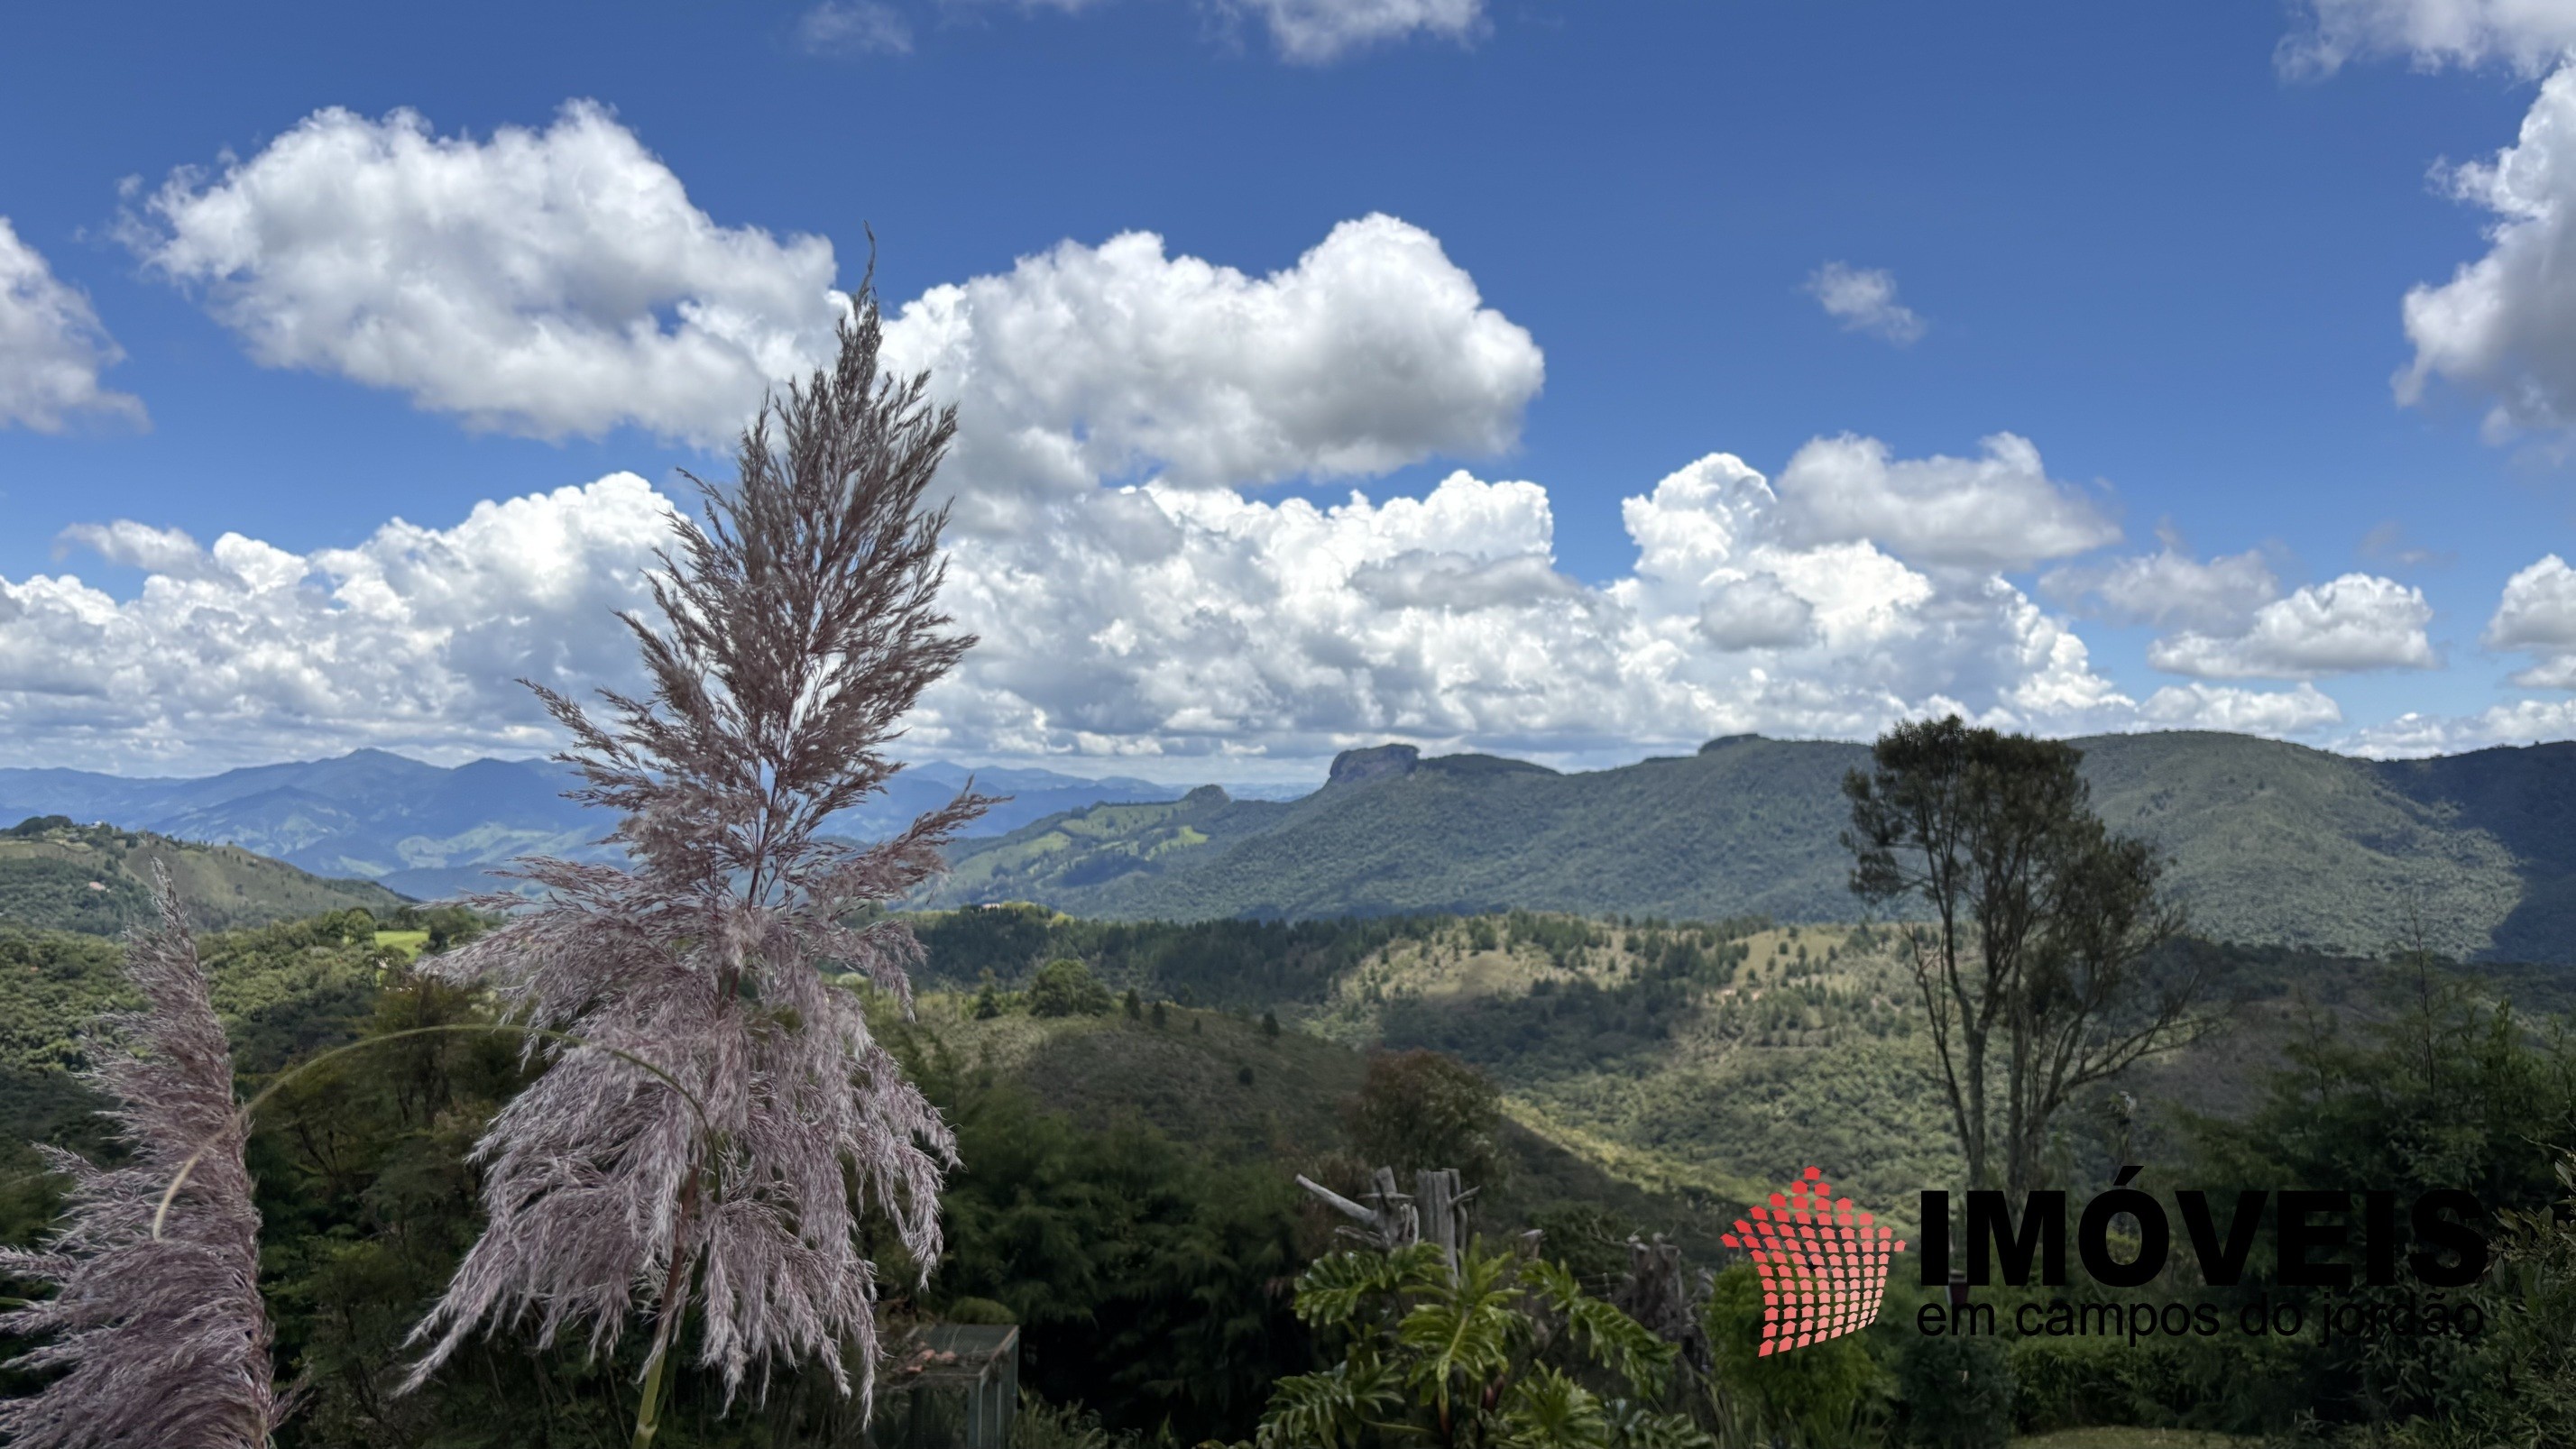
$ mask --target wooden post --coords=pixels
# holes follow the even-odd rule
[[[1416,1172],[1416,1206],[1421,1218],[1423,1238],[1440,1249],[1449,1275],[1454,1282],[1457,1278],[1460,1241],[1460,1208],[1457,1200],[1459,1174],[1453,1169],[1425,1169]]]

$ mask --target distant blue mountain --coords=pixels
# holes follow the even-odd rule
[[[371,748],[328,760],[249,767],[203,778],[131,778],[64,769],[0,769],[0,827],[26,816],[56,814],[197,841],[231,843],[324,876],[365,878],[416,898],[431,899],[495,885],[487,870],[531,852],[602,859],[614,854],[597,843],[614,822],[561,797],[571,774],[550,761],[482,759],[447,769]],[[1130,777],[1088,778],[1039,769],[976,770],[934,761],[903,770],[885,793],[833,821],[834,831],[866,839],[892,834],[921,813],[946,803],[972,778],[978,791],[1011,796],[970,828],[972,835],[999,835],[1045,817],[1106,802],[1161,802],[1179,799],[1186,789]]]

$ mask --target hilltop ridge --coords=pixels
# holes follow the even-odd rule
[[[375,883],[324,878],[234,846],[200,844],[104,824],[80,825],[60,815],[30,818],[0,831],[0,926],[112,936],[151,917],[151,875],[155,865],[168,869],[194,927],[221,931],[360,907],[381,915],[406,905],[406,898]]]
[[[1707,919],[1760,913],[1786,922],[1850,919],[1841,778],[1867,761],[1866,745],[1738,735],[1711,740],[1694,754],[1575,774],[1490,755],[1429,756],[1406,744],[1343,752],[1326,787],[1294,803],[1232,802],[1221,808],[1099,806],[1053,816],[1001,837],[960,843],[952,876],[924,898],[932,906],[1023,899],[1079,914],[1124,918],[1311,917],[1511,907]],[[2172,885],[2192,909],[2196,928],[2218,939],[2353,953],[2384,950],[2419,909],[2436,947],[2461,956],[2576,962],[2576,743],[2499,748],[2429,761],[2376,762],[2239,734],[2172,732],[2077,739],[2097,807],[2113,827],[2143,835],[2169,853]]]
[[[976,771],[978,788],[1020,793],[951,852],[952,874],[914,902],[929,907],[1025,900],[1072,912],[1127,919],[1298,918],[1509,908],[1714,919],[1755,914],[1808,923],[1851,918],[1840,779],[1868,756],[1865,744],[1728,735],[1691,753],[1578,773],[1493,754],[1430,755],[1406,742],[1343,751],[1321,787],[1292,800],[1031,770]],[[2434,945],[2459,957],[2576,963],[2576,742],[2384,763],[2230,733],[2174,732],[2078,739],[2097,806],[2109,822],[2163,846],[2198,930],[2220,939],[2350,953],[2383,951],[2419,909]],[[527,853],[598,857],[608,822],[561,796],[565,773],[550,762],[482,760],[448,770],[378,750],[332,760],[258,767],[197,780],[135,780],[57,770],[0,770],[0,822],[52,812],[182,839],[229,842],[319,875],[363,878],[425,900],[494,884],[484,871]],[[894,790],[834,828],[865,837],[951,797],[968,772],[936,761],[902,771]]]

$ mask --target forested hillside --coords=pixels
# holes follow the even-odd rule
[[[77,825],[62,816],[29,818],[0,833],[0,926],[113,935],[142,919],[149,910],[149,883],[155,865],[168,869],[196,926],[213,929],[255,925],[352,907],[388,912],[404,905],[406,899],[374,883],[323,878],[236,847],[204,845],[107,825]]]
[[[1883,930],[1509,913],[1322,921],[1099,922],[1020,907],[919,916],[925,989],[909,1022],[880,1000],[875,1025],[956,1129],[961,1162],[942,1201],[947,1253],[925,1287],[890,1304],[888,1318],[1020,1323],[1033,1434],[1018,1444],[1086,1444],[1083,1413],[1140,1436],[1246,1436],[1279,1377],[1319,1368],[1327,1349],[1291,1315],[1280,1285],[1348,1240],[1291,1179],[1301,1171],[1354,1191],[1364,1166],[1424,1153],[1472,1167],[1486,1234],[1541,1228],[1544,1251],[1605,1292],[1621,1282],[1630,1234],[1666,1233],[1694,1265],[1726,1262],[1715,1235],[1757,1195],[1812,1161],[1829,1161],[1853,1195],[1911,1232],[1915,1191],[1959,1173],[1914,1004]],[[468,1144],[528,1077],[513,1035],[475,1032],[391,1040],[295,1081],[265,1109],[252,1149],[281,1364],[311,1395],[279,1448],[588,1441],[616,1433],[639,1366],[633,1336],[604,1359],[504,1332],[409,1397],[389,1392],[408,1355],[401,1340],[478,1221]],[[2177,1178],[2227,1182],[2246,1152],[2329,1152],[2300,1171],[2331,1181],[2387,1135],[2363,1109],[2414,1078],[2381,1060],[2422,1050],[2406,1032],[2440,1033],[2448,1094],[2480,1093],[2444,1151],[2489,1153],[2514,1202],[2535,1201],[2533,1137],[2563,1130],[2571,1068],[2565,1039],[2496,1024],[2475,977],[2429,962],[2433,976],[2277,949],[2214,954],[2227,1031],[2151,1069],[2088,1099],[2064,1121],[2055,1174],[2096,1181],[2118,1160],[2196,1164]],[[490,1002],[406,970],[415,952],[470,938],[480,923],[449,907],[380,917],[352,911],[205,937],[202,948],[247,1087],[340,1042],[492,1021]],[[113,943],[73,932],[0,932],[0,1104],[7,1136],[97,1149],[95,1100],[72,1079],[94,1013],[122,1001]],[[2140,1415],[2252,1430],[2351,1384],[2330,1353],[2278,1360],[2254,1377],[2150,1344],[2134,1381],[2052,1339],[2012,1348],[2026,1390],[2012,1415],[2026,1430]],[[719,1381],[692,1369],[680,1380],[667,1442],[675,1447],[859,1441],[826,1382],[801,1374],[727,1415]],[[27,1242],[56,1206],[26,1157],[0,1149],[0,1240]],[[1425,1074],[1488,1100],[1490,1117],[1423,1138]],[[2564,972],[2494,984],[2546,1010],[2567,1004]],[[1901,1363],[1914,1335],[1891,1327],[1870,1352]],[[2350,1101],[2321,1120],[2307,1104]],[[892,1251],[889,1282],[912,1281]]]
[[[1907,1222],[1918,1185],[1960,1172],[1913,992],[1887,931],[1840,925],[1778,925],[1759,918],[1706,922],[1581,917],[1522,911],[1481,916],[1411,915],[1332,921],[1103,922],[1023,906],[964,910],[915,918],[928,952],[924,979],[945,991],[1024,988],[1047,960],[1078,959],[1113,989],[1245,1014],[1269,1010],[1292,1029],[1352,1047],[1431,1048],[1473,1063],[1503,1086],[1509,1111],[1524,1129],[1638,1191],[1704,1201],[1739,1201],[1802,1154],[1830,1157]],[[2173,949],[2209,970],[2212,1000],[2232,1015],[2230,1031],[2138,1074],[2141,1092],[2207,1112],[2235,1113],[2254,1098],[2304,1012],[2367,1017],[2378,1011],[2370,962],[2282,949],[2231,949],[2186,942]],[[2576,978],[2544,970],[2497,985],[2531,1010],[2561,1012],[2576,1004]],[[1081,1103],[1096,1070],[1039,1070],[1032,1078]],[[2085,1154],[2102,1150],[2101,1123],[2087,1120],[2071,1136]],[[1112,1069],[1135,1101],[1152,1074],[1134,1065]],[[2155,1107],[2132,1129],[2171,1134],[2177,1122]],[[1202,1098],[1186,1085],[1172,1094],[1184,1118]]]
[[[1850,918],[1840,779],[1867,758],[1860,745],[1738,737],[1711,742],[1695,755],[1573,775],[1488,756],[1419,757],[1406,746],[1345,754],[1324,790],[1287,806],[1251,806],[1207,796],[1156,810],[1097,806],[957,848],[954,872],[927,904],[1027,899],[1079,914],[1133,918],[1288,917],[1520,908],[1714,919],[1753,913],[1807,923]],[[2424,762],[2373,762],[2235,734],[2164,733],[2079,740],[2097,808],[2114,827],[2142,834],[2165,850],[2197,931],[2214,939],[2352,953],[2384,951],[2420,915],[2434,947],[2461,957],[2576,962],[2576,743],[2494,750]]]
[[[894,1317],[999,1315],[1024,1325],[1023,1381],[1058,1403],[1086,1402],[1120,1428],[1244,1435],[1277,1375],[1314,1368],[1314,1346],[1276,1286],[1340,1241],[1291,1180],[1301,1170],[1358,1192],[1361,1163],[1390,1160],[1348,1112],[1369,1087],[1368,1058],[1345,1043],[1280,1023],[1388,945],[1457,929],[1457,922],[1321,927],[1107,927],[1087,957],[1056,957],[1054,998],[1034,987],[1064,924],[1040,917],[1018,932],[931,929],[931,981],[977,983],[925,992],[909,1022],[881,1001],[876,1025],[956,1128],[962,1161],[942,1204],[948,1252],[927,1288],[892,1304]],[[312,1398],[280,1446],[589,1441],[634,1380],[634,1344],[599,1362],[573,1348],[547,1357],[522,1333],[480,1346],[422,1395],[389,1392],[408,1355],[401,1337],[478,1221],[473,1177],[462,1156],[482,1122],[526,1082],[516,1036],[469,1032],[389,1042],[296,1080],[266,1108],[250,1153],[260,1190],[268,1291],[288,1372],[307,1374]],[[415,950],[469,938],[475,921],[443,907],[381,922],[356,911],[205,937],[200,944],[247,1087],[338,1044],[415,1029],[492,1021],[490,1003],[406,969]],[[73,1078],[97,1012],[126,1004],[113,942],[57,931],[0,934],[0,971],[27,984],[0,1001],[0,1241],[27,1242],[56,1204],[18,1145],[32,1138],[96,1152],[104,1135],[93,1095]],[[1665,1231],[1714,1252],[1713,1220],[1682,1195],[1638,1186],[1508,1117],[1472,1142],[1490,1231],[1547,1224],[1560,1254],[1598,1281],[1618,1270],[1629,1231]],[[844,1409],[816,1374],[727,1419],[719,1381],[693,1372],[681,1382],[673,1443],[751,1445]],[[1186,1006],[1156,988],[1159,971],[1190,972],[1192,959],[1210,968],[1196,992],[1231,1004]]]

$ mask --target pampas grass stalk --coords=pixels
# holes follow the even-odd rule
[[[63,1222],[39,1251],[0,1250],[0,1275],[52,1285],[53,1296],[0,1313],[0,1332],[46,1340],[8,1366],[59,1374],[30,1396],[0,1403],[0,1440],[17,1449],[258,1449],[285,1412],[272,1380],[269,1326],[257,1286],[259,1221],[243,1156],[247,1119],[235,1102],[231,1057],[179,899],[165,870],[156,869],[157,920],[129,933],[124,971],[145,1000],[143,1011],[107,1017],[91,1080],[110,1098],[128,1158],[109,1169],[59,1149],[42,1149],[52,1167],[72,1180]]]
[[[649,1447],[684,1321],[698,1324],[697,1365],[720,1376],[727,1402],[783,1366],[814,1365],[865,1401],[877,1362],[876,1270],[860,1238],[863,1215],[879,1213],[925,1275],[941,1249],[936,1200],[955,1151],[950,1130],[870,1032],[860,997],[835,979],[855,972],[908,1011],[919,943],[882,908],[940,869],[939,847],[989,802],[969,793],[875,846],[824,837],[827,821],[878,790],[901,768],[885,754],[916,698],[970,646],[936,609],[944,515],[921,501],[955,428],[953,412],[926,403],[926,378],[880,378],[877,302],[864,285],[842,330],[836,364],[767,406],[741,439],[736,484],[702,484],[704,522],[680,519],[652,583],[657,621],[628,615],[651,687],[644,699],[603,692],[599,712],[531,683],[574,742],[575,798],[617,811],[629,865],[523,860],[513,872],[538,888],[538,903],[428,969],[488,985],[519,1022],[581,1041],[530,1037],[547,1070],[498,1115],[476,1147],[488,1224],[413,1337],[424,1346],[407,1386],[425,1382],[470,1334],[515,1325],[610,1352],[640,1308],[653,1324],[634,1444]]]

